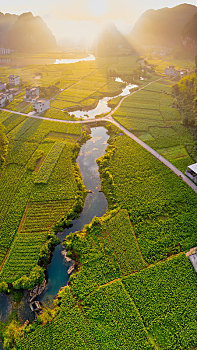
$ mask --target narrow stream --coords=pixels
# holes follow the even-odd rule
[[[61,241],[62,242],[69,233],[81,230],[83,229],[84,225],[89,224],[95,216],[100,217],[104,215],[108,207],[108,204],[105,195],[100,191],[101,185],[100,177],[96,160],[100,157],[104,155],[107,145],[108,136],[107,131],[104,127],[91,128],[91,139],[86,142],[81,148],[77,161],[81,172],[86,189],[92,191],[92,193],[88,193],[85,202],[83,210],[78,219],[74,220],[71,228],[65,230],[64,233],[58,235]],[[43,294],[37,299],[44,304],[50,305],[60,288],[64,286],[68,283],[69,277],[68,270],[71,265],[71,262],[66,262],[62,254],[63,248],[62,244],[59,244],[56,248],[53,254],[52,260],[48,268],[47,275],[48,273],[48,282],[47,287]]]
[[[91,128],[91,139],[86,142],[81,148],[77,160],[86,189],[92,191],[92,193],[88,193],[85,202],[83,210],[77,220],[74,220],[71,228],[67,229],[62,233],[58,235],[62,243],[66,236],[71,232],[82,230],[85,225],[90,223],[95,216],[99,217],[103,216],[106,212],[108,205],[105,195],[101,192],[100,193],[101,185],[100,177],[96,160],[100,157],[104,155],[106,149],[109,136],[106,129],[102,127]],[[62,252],[64,249],[61,243],[55,248],[52,259],[47,271],[48,279],[47,287],[41,296],[35,299],[41,301],[45,305],[50,305],[61,287],[67,285],[69,277],[68,271],[71,265],[71,262],[66,262]],[[11,296],[0,294],[0,322],[6,322],[11,314],[13,301]],[[18,307],[18,315],[22,323],[29,319],[31,323],[34,319],[34,314],[30,309],[28,299],[24,296]],[[0,341],[0,349],[3,347]]]
[[[105,97],[100,100],[99,101],[97,107],[88,111],[84,111],[78,110],[70,112],[69,113],[70,115],[74,115],[77,118],[87,119],[90,118],[94,118],[99,115],[103,114],[110,113],[112,109],[108,106],[108,102],[113,99],[119,97],[123,97],[129,95],[131,90],[132,90],[137,87],[138,87],[138,85],[132,84],[127,84],[125,88],[122,89],[122,92],[118,95],[110,97]],[[126,83],[120,78],[116,78],[115,81],[120,83]]]

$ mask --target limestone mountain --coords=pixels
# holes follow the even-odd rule
[[[197,55],[197,11],[196,13],[187,24],[184,29],[182,35],[182,44],[186,50],[188,50],[195,55],[196,53]]]
[[[182,4],[172,8],[165,8],[157,10],[149,10],[143,14],[137,22],[132,31],[130,35],[130,39],[135,42],[143,46],[157,46],[174,47],[180,44],[181,40],[181,36],[186,25],[190,21],[192,17],[197,11],[197,7],[193,5],[186,4]]]
[[[111,56],[117,56],[133,54],[135,53],[135,51],[129,42],[118,30],[114,24],[110,24],[103,30],[98,39],[96,46],[96,51],[95,49],[96,56],[104,57]]]
[[[55,38],[52,34],[50,30],[41,18],[37,16],[32,16],[34,15],[30,12],[20,15],[20,16],[0,13],[0,45],[4,47],[9,48],[16,50],[28,52],[51,51],[55,50],[57,45]]]

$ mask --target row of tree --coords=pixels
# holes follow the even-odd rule
[[[173,86],[173,94],[176,98],[177,99],[177,103],[183,118],[183,122],[185,126],[186,127],[190,129],[194,135],[196,140],[197,140],[197,57],[196,55],[195,62],[195,72],[187,76],[180,80],[180,82]]]

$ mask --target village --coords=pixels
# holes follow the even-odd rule
[[[10,75],[8,78],[8,83],[6,84],[0,81],[0,108],[4,108],[5,107],[14,100],[14,97],[18,95],[21,91],[20,87],[21,81],[20,77],[17,75]],[[48,109],[50,105],[50,101],[47,99],[41,99],[39,98],[40,92],[40,88],[38,87],[27,87],[26,89],[26,93],[23,99],[25,103],[26,102],[32,103],[33,110],[38,113],[41,113]]]

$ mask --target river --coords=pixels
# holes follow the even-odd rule
[[[92,191],[92,193],[88,193],[85,202],[83,210],[78,219],[74,220],[71,228],[65,230],[64,233],[58,235],[58,236],[62,242],[69,233],[81,230],[83,229],[84,225],[89,224],[95,216],[99,217],[103,216],[106,212],[108,205],[105,195],[101,192],[100,193],[101,185],[100,177],[96,160],[100,157],[104,155],[106,149],[109,136],[106,129],[103,127],[91,128],[91,139],[89,140],[82,146],[79,154],[77,160],[86,189]],[[58,292],[60,288],[64,286],[68,283],[69,277],[68,270],[71,265],[71,263],[66,262],[62,254],[63,248],[62,244],[61,244],[56,247],[52,257],[52,260],[48,268],[47,275],[48,273],[48,282],[46,290],[39,299],[42,303],[50,304]]]
[[[75,117],[79,119],[80,118],[84,119],[93,118],[102,114],[110,113],[112,109],[108,106],[108,102],[113,99],[119,97],[124,97],[129,95],[131,90],[138,87],[138,85],[134,84],[128,84],[123,88],[121,93],[115,96],[109,97],[105,97],[99,100],[97,107],[88,111],[77,110],[75,111],[69,112],[70,115],[74,115]],[[119,82],[127,84],[120,78],[116,78],[115,81],[121,83]]]
[[[96,59],[94,55],[90,54],[88,56],[80,58],[62,58],[64,59],[58,58],[53,59],[55,58],[30,57],[32,56],[26,57],[20,57],[14,56],[16,57],[9,56],[11,57],[6,56],[5,59],[2,55],[0,58],[0,66],[20,67],[22,67],[30,65],[46,65],[57,64],[55,65],[62,64],[72,64],[80,62],[94,61]]]
[[[101,181],[98,166],[96,160],[100,157],[104,155],[109,137],[107,130],[103,127],[91,128],[91,137],[81,148],[77,160],[83,180],[86,189],[93,192],[87,194],[83,209],[79,217],[73,221],[72,227],[65,229],[64,233],[59,233],[58,236],[62,243],[66,236],[71,232],[82,230],[85,225],[90,223],[95,216],[100,217],[106,213],[108,206],[106,198],[103,192],[100,192],[101,188]],[[62,253],[64,248],[61,242],[55,249],[52,256],[52,259],[47,271],[48,280],[47,287],[41,296],[36,299],[46,305],[51,305],[60,288],[67,285],[70,276],[68,272],[71,262],[66,262]],[[0,322],[7,322],[12,310],[12,298],[9,296],[0,294]],[[26,298],[24,297],[22,301],[18,306],[18,315],[21,321],[25,322],[27,318],[32,323],[34,317],[33,311],[32,313]],[[3,347],[0,341],[0,349]]]

